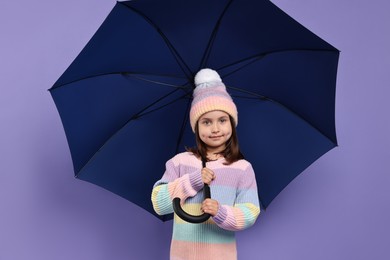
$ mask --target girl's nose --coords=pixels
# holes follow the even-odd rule
[[[212,132],[214,133],[219,132],[219,128],[217,124],[213,124],[212,127]]]

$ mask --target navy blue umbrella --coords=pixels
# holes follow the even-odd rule
[[[192,97],[194,75],[202,68],[211,68],[218,71],[237,105],[239,113],[238,131],[241,150],[255,168],[261,204],[264,209],[300,173],[322,155],[337,145],[335,129],[335,88],[339,51],[305,28],[267,0],[137,0],[117,3],[97,32],[69,67],[50,90],[62,120],[73,161],[75,177],[96,184],[121,196],[154,214],[150,199],[152,186],[164,174],[165,162],[185,147],[194,145],[194,136],[189,125],[188,115]]]

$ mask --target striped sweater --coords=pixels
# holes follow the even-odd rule
[[[237,259],[237,252],[234,232],[247,228],[254,224],[260,212],[255,176],[251,164],[245,160],[240,160],[230,165],[222,164],[226,161],[222,158],[216,161],[207,162],[206,167],[214,171],[216,178],[210,185],[211,198],[218,201],[220,206],[217,215],[200,224],[194,224],[183,221],[176,214],[174,215],[173,232],[171,244],[171,259],[195,260],[202,259],[224,260]],[[200,207],[203,200],[203,183],[201,177],[201,161],[188,151],[177,155],[166,163],[166,170],[161,179],[154,185],[152,193],[152,201],[154,209],[158,215],[169,214],[173,212],[172,199],[178,196],[184,202],[183,209],[190,214],[197,215],[202,214]]]

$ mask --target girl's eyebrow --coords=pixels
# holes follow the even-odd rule
[[[223,119],[228,119],[230,117],[226,116],[222,116],[218,118],[218,120]]]
[[[222,116],[220,117],[219,117],[215,120],[226,119],[228,118],[228,116]],[[199,120],[207,120],[211,121],[214,119],[210,118],[209,118],[205,117],[207,118],[202,118]]]

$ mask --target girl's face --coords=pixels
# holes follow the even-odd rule
[[[232,134],[232,128],[229,116],[226,112],[215,110],[216,111],[211,111],[202,115],[198,122],[198,130],[200,139],[204,142],[207,146],[208,151],[215,153],[223,151],[226,147],[226,143],[230,138]]]

